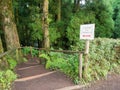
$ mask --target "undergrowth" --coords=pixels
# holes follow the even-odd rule
[[[16,50],[13,51],[0,58],[0,90],[11,90],[11,86],[14,81],[17,77],[16,73],[15,72],[15,68],[18,63],[25,62],[25,59],[22,57],[21,52],[20,50],[20,52]]]
[[[2,57],[4,58],[0,59],[0,90],[11,90],[11,86],[13,81],[17,78],[17,76],[14,71],[15,66],[16,68],[17,63],[18,62],[11,57],[9,56],[5,56],[7,57]]]
[[[39,54],[39,51],[36,49],[32,47],[25,47],[22,49],[22,53],[25,55],[31,54],[33,57],[36,56],[40,55]]]
[[[120,46],[120,40],[111,39],[103,38],[99,38],[92,41],[91,41],[90,45],[90,49],[88,65],[86,80],[84,77],[82,80],[79,79],[78,74],[78,55],[76,54],[70,55],[63,53],[50,52],[49,54],[41,54],[40,57],[47,59],[46,68],[49,69],[58,69],[66,74],[71,78],[73,79],[76,84],[80,83],[87,83],[93,81],[98,80],[102,78],[106,78],[108,73],[108,72],[119,73],[120,73],[120,54],[116,51],[115,47],[118,46]],[[80,48],[80,45],[76,46],[72,46],[72,49],[75,50],[76,48]],[[84,60],[83,62],[83,68],[84,66]]]
[[[40,57],[45,58],[47,61],[46,65],[46,69],[57,70],[59,70],[63,72],[67,75],[72,79],[73,79],[76,84],[79,82],[78,71],[78,55],[77,54],[71,55],[65,54],[63,53],[51,52],[48,54],[41,54]]]

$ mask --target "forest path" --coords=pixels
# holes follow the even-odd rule
[[[40,65],[39,63],[34,61],[35,60],[33,60],[29,61],[29,62],[18,65],[18,68],[17,66],[16,71],[18,75],[18,79],[14,82],[12,90],[120,90],[120,75],[112,74],[108,75],[108,76],[107,80],[100,80],[95,83],[94,83],[90,86],[86,86],[86,87],[83,85],[74,85],[74,83],[64,74],[58,71],[54,71],[46,70],[44,66],[45,65]]]
[[[74,83],[64,74],[58,71],[54,71],[46,70],[44,67],[44,65],[40,65],[40,64],[32,60],[29,60],[28,62],[21,64],[17,66],[16,71],[18,75],[18,79],[14,82],[12,90],[68,90],[69,87],[69,89],[70,90],[70,88],[72,88],[71,90],[75,88],[79,88],[79,86],[74,85]]]

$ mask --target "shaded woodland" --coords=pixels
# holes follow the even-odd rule
[[[96,38],[99,37],[116,38],[120,38],[119,21],[120,23],[120,1],[116,0],[33,0],[4,0],[0,0],[0,37],[2,41],[0,45],[3,45],[4,49],[7,50],[18,47],[23,46],[30,46],[42,48],[41,47],[49,48],[51,47],[56,48],[71,49],[71,46],[79,45],[82,43],[79,39],[80,25],[83,24],[91,23],[95,23],[96,28],[95,30],[95,34]]]

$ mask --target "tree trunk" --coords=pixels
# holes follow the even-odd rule
[[[1,38],[0,36],[0,53],[3,53],[3,48]]]
[[[2,0],[0,3],[1,8],[0,8],[2,16],[2,20],[3,24],[2,23],[2,28],[4,32],[6,42],[7,50],[9,50],[15,48],[20,47],[18,35],[16,25],[14,21],[14,18],[12,4],[12,0]]]
[[[79,12],[80,6],[80,1],[82,0],[74,0],[74,6],[73,11],[75,14],[78,10]]]
[[[49,28],[48,15],[48,9],[49,1],[48,0],[44,0],[43,9],[43,25],[42,26],[44,34],[44,48],[49,48],[50,46],[49,36],[49,32],[48,28]]]
[[[58,10],[57,21],[60,21],[61,19],[61,0],[58,0]]]

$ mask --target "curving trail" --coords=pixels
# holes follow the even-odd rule
[[[64,74],[58,71],[54,71],[46,70],[44,67],[44,65],[41,65],[37,62],[33,60],[30,60],[26,63],[20,64],[16,69],[17,75],[18,73],[18,78],[14,83],[12,87],[12,90],[120,90],[120,75],[112,74],[108,75],[108,76],[107,80],[101,80],[97,81],[97,82],[85,87],[84,85],[74,85],[74,83]]]
[[[58,71],[54,71],[46,70],[44,67],[44,65],[39,65],[37,62],[31,61],[28,62],[20,65],[16,68],[16,71],[18,75],[18,79],[14,82],[12,90],[53,90],[60,89],[65,87],[74,86],[74,84],[67,76],[62,73]]]

